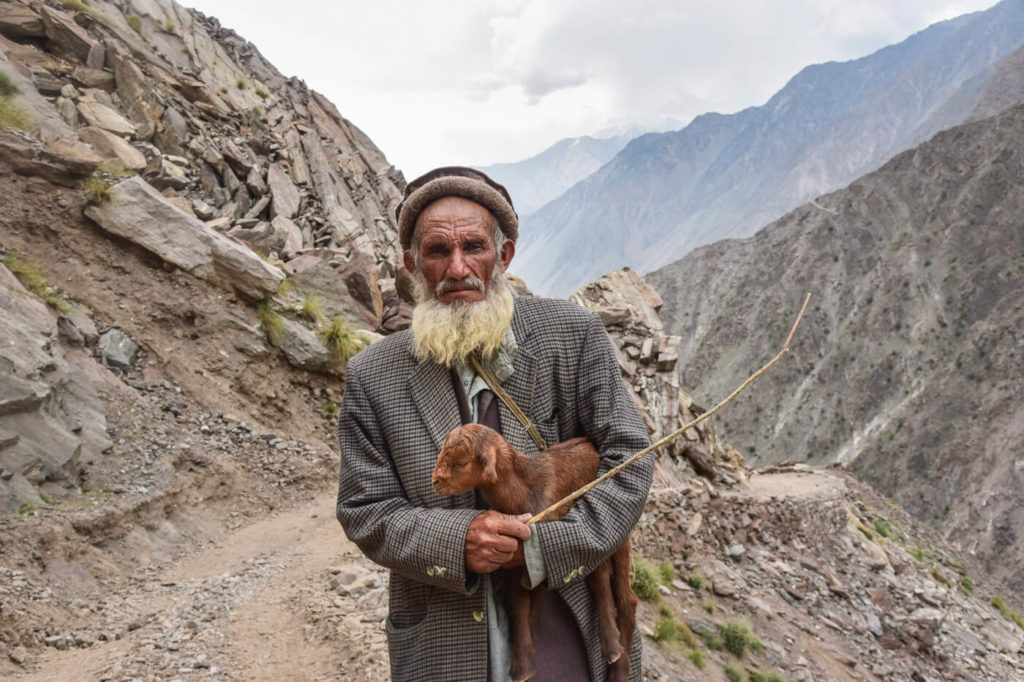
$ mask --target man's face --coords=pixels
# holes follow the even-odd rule
[[[502,270],[506,269],[514,254],[514,242],[504,242],[500,255],[495,247],[491,214],[481,205],[460,197],[443,197],[427,206],[418,216],[415,233],[418,238],[418,253],[419,267],[439,302],[447,305],[457,303],[471,304],[483,301],[496,262],[499,258]],[[411,272],[416,272],[416,263],[410,250],[404,253],[404,266]]]

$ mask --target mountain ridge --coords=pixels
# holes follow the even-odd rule
[[[983,72],[994,72],[994,64],[1020,46],[1024,28],[1024,2],[1005,0],[989,10],[935,24],[900,43],[855,60],[805,67],[765,104],[732,114],[700,117],[680,131],[635,139],[606,165],[523,222],[518,273],[538,292],[562,295],[606,271],[627,264],[643,272],[677,258],[695,246],[728,236],[745,236],[796,205],[875,168],[898,151],[915,145],[941,128],[963,121],[940,116],[939,106],[959,92],[961,84]]]

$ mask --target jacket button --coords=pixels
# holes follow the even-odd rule
[[[473,618],[477,623],[483,622],[484,617],[483,611],[476,610],[471,613]]]
[[[436,570],[434,566],[430,566],[426,568],[426,572],[428,576],[434,576],[436,572]]]
[[[444,576],[448,569],[445,567],[436,566],[438,567],[435,567],[435,572],[437,576]]]

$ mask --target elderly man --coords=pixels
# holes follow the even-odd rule
[[[475,493],[439,497],[432,488],[431,475],[443,438],[457,425],[475,420],[498,429],[521,453],[538,452],[528,430],[492,392],[473,368],[473,358],[501,384],[550,445],[577,436],[587,436],[600,451],[602,473],[649,444],[646,428],[621,376],[613,348],[598,317],[566,301],[530,297],[514,298],[504,273],[514,255],[519,223],[506,189],[472,168],[437,168],[409,184],[397,214],[404,264],[415,280],[417,301],[411,329],[382,339],[350,360],[338,432],[342,453],[337,514],[347,534],[372,560],[390,569],[390,603],[386,626],[393,680],[503,682],[509,678],[508,620],[489,575],[500,567],[526,566],[530,585],[547,587],[536,628],[535,680],[605,680],[608,667],[601,655],[596,615],[585,577],[620,545],[640,516],[651,481],[652,464],[644,460],[585,495],[562,520],[526,527],[521,519],[486,510]],[[640,643],[636,636],[631,652],[634,680],[640,679]]]

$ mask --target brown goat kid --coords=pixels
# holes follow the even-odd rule
[[[538,513],[594,479],[599,468],[599,454],[587,438],[575,438],[555,445],[533,456],[520,455],[498,432],[479,424],[466,424],[449,433],[439,454],[432,478],[437,494],[448,495],[479,489],[491,508],[506,514]],[[593,594],[599,619],[599,634],[603,655],[609,666],[607,679],[611,682],[626,682],[631,672],[630,651],[635,625],[637,599],[630,586],[630,542],[628,537],[613,555],[588,576],[588,583]],[[512,659],[509,674],[516,681],[529,679],[534,673],[533,661],[534,646],[530,613],[536,613],[536,602],[540,589],[529,591],[520,582],[525,569],[501,571],[511,626]],[[544,521],[554,521],[567,514],[573,505],[567,504],[548,516]]]

